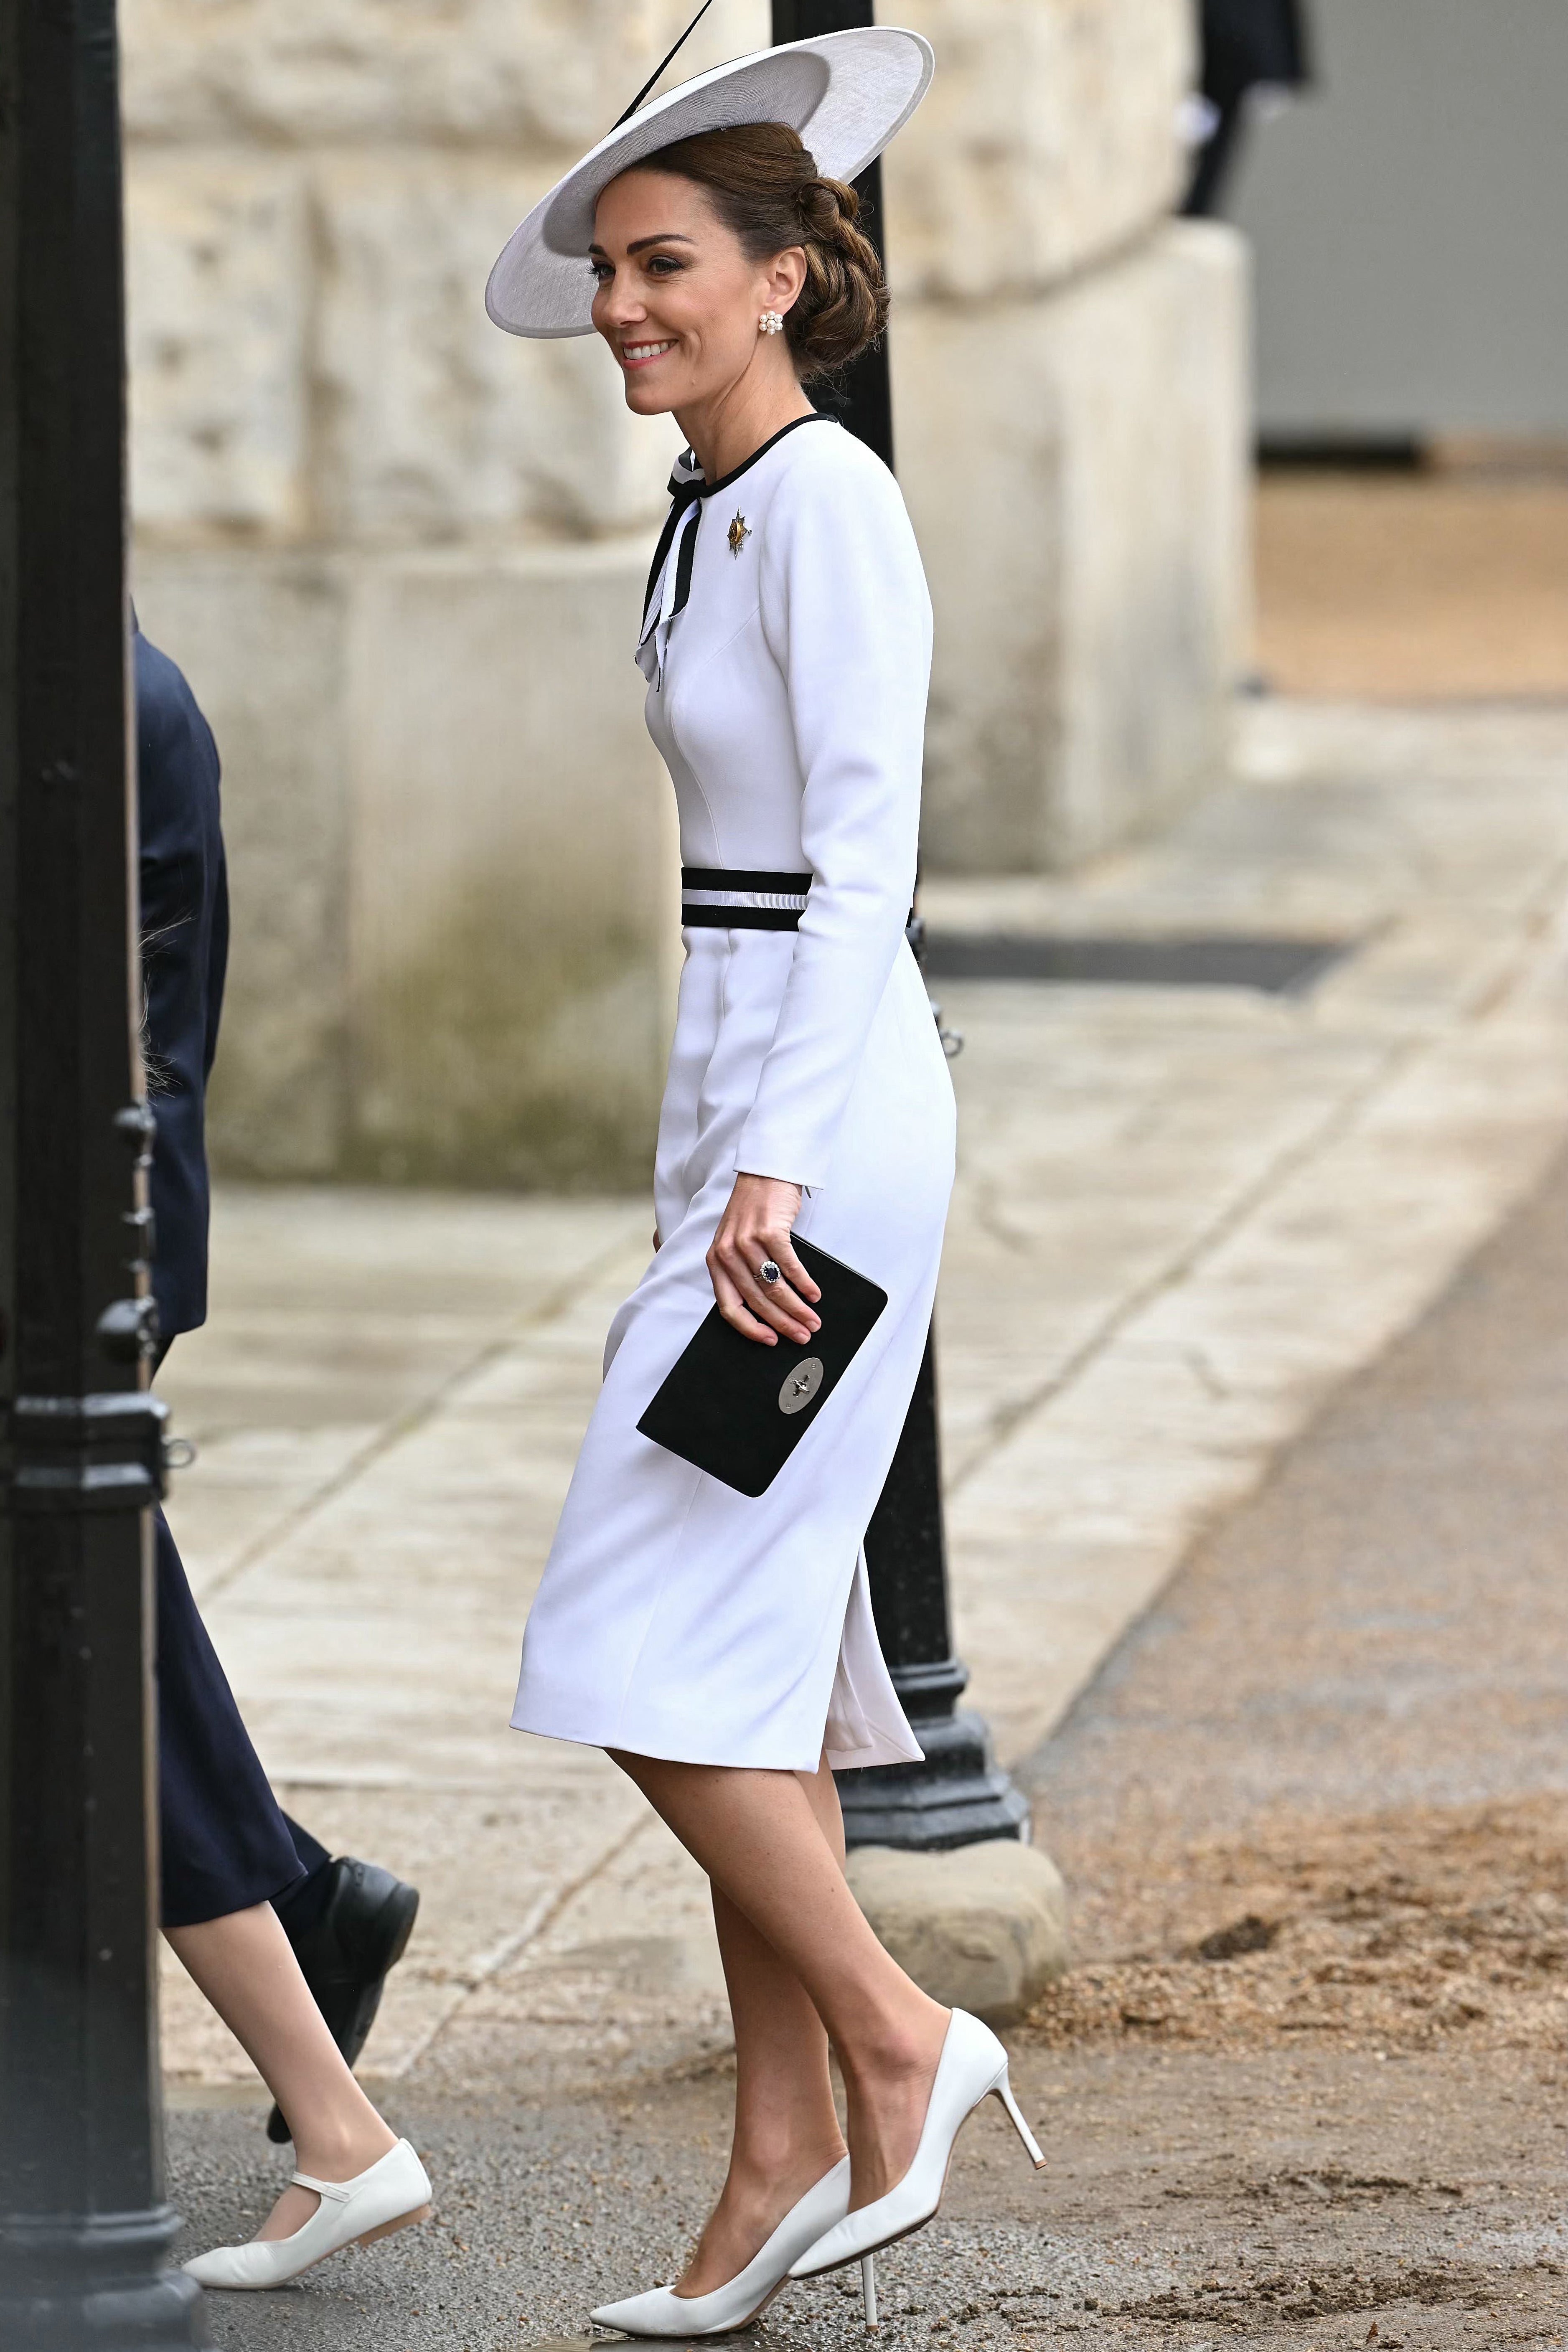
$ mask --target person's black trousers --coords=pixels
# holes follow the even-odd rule
[[[1215,110],[1215,125],[1195,156],[1190,184],[1181,209],[1184,216],[1210,217],[1219,211],[1223,190],[1234,168],[1241,143],[1247,102],[1252,81],[1244,68],[1223,58],[1210,66],[1204,78],[1204,94]]]
[[[312,1925],[328,1895],[331,1856],[319,1842],[283,1813],[270,1790],[195,1603],[170,1529],[161,1509],[155,1519],[159,1778],[162,1867],[161,1919],[163,1927],[195,1925],[271,1900],[291,1937]]]

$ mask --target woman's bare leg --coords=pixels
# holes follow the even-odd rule
[[[788,1773],[679,1763],[618,1752],[616,1757],[717,1886],[802,1984],[834,2045],[845,2083],[855,2208],[875,2200],[901,2179],[916,2150],[949,2013],[920,1990],[879,1944],[855,1902],[800,1777]]]
[[[395,2146],[395,2138],[355,2081],[329,2032],[272,1906],[266,1903],[206,1922],[164,1931],[178,1958],[249,2056],[289,2123],[299,2169],[334,2182],[353,2179]],[[305,2224],[321,2201],[314,2192],[290,2186],[284,2191],[257,2235],[264,2241],[289,2236]]]
[[[845,2151],[833,2096],[826,2033],[803,1984],[740,1909],[714,1884],[711,1901],[735,2032],[737,2068],[734,2133],[730,2166],[722,2191],[677,2290],[690,2296],[710,2293],[740,2273],[801,2196],[840,2159]],[[823,1834],[842,1867],[842,1825],[831,1774],[824,1763],[815,1775],[798,1775]]]

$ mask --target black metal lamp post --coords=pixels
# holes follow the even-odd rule
[[[994,1763],[984,1718],[956,1706],[969,1676],[952,1650],[941,1483],[933,1330],[890,1472],[867,1532],[866,1548],[874,1615],[892,1679],[926,1757],[922,1765],[868,1768],[837,1776],[848,1843],[933,1849],[1028,1833],[1028,1802]],[[847,370],[840,390],[844,423],[892,467],[893,452],[889,369],[885,340]],[[874,0],[772,0],[772,38],[777,44],[871,25]],[[858,181],[863,224],[880,254],[883,249],[880,162]],[[920,953],[921,925],[911,921],[911,943]]]
[[[149,1511],[162,1486],[162,1409],[147,1392],[145,1363],[153,1341],[142,1165],[152,1124],[140,1091],[133,1015],[134,897],[128,768],[123,498],[124,402],[116,26],[113,0],[8,0],[0,14],[0,2341],[8,2352],[153,2352],[205,2341],[196,2289],[164,2263],[176,2221],[163,2198],[150,1893],[153,1838]]]

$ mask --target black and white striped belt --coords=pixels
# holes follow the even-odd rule
[[[809,874],[746,869],[681,868],[682,925],[688,928],[745,929],[775,931],[796,930],[814,877]]]

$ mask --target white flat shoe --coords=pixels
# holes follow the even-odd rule
[[[352,2180],[334,2184],[295,2171],[290,2182],[316,2192],[321,2201],[309,2221],[290,2237],[216,2249],[184,2263],[183,2269],[206,2289],[268,2289],[285,2284],[330,2254],[353,2242],[365,2243],[426,2218],[430,2210],[431,2184],[416,2151],[402,2138],[380,2160]]]
[[[954,2141],[963,2124],[987,2095],[1000,2099],[1037,2169],[1046,2161],[1011,2093],[1006,2050],[982,2021],[956,2008],[951,2016],[915,2158],[900,2181],[881,2198],[844,2216],[794,2263],[789,2276],[805,2279],[865,2258],[931,2221],[941,2204]],[[863,2270],[868,2324],[875,2326],[874,2291]]]
[[[700,2297],[680,2296],[664,2286],[594,2310],[589,2316],[595,2324],[642,2337],[689,2338],[726,2335],[753,2320],[785,2282],[795,2259],[846,2214],[849,2191],[849,2161],[847,2156],[796,2202],[744,2270],[723,2286]]]

